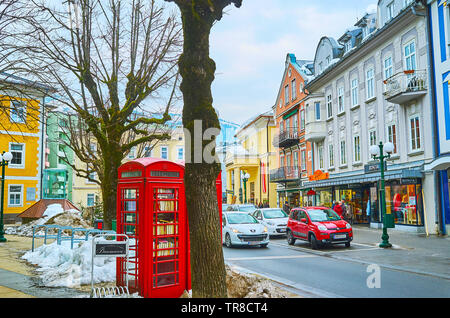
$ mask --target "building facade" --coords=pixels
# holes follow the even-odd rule
[[[277,129],[277,134],[274,136],[273,143],[277,150],[278,164],[279,168],[271,170],[270,175],[270,182],[277,184],[277,206],[280,207],[286,202],[292,207],[308,204],[308,194],[300,189],[301,179],[305,179],[312,171],[311,143],[307,142],[306,135],[306,119],[305,100],[308,95],[305,89],[306,82],[312,78],[313,72],[312,62],[304,60],[297,60],[294,54],[287,54],[285,62],[285,68],[278,93],[276,102],[273,108],[274,116]]]
[[[450,221],[449,177],[450,175],[450,95],[449,91],[450,69],[450,51],[449,47],[450,39],[450,7],[447,1],[439,0],[427,0],[428,10],[431,65],[432,74],[431,79],[432,96],[433,128],[431,132],[434,136],[434,150],[435,160],[426,167],[425,171],[434,171],[436,184],[435,189],[440,195],[437,199],[436,219],[439,224],[439,232],[443,234],[448,234]]]
[[[43,123],[44,94],[40,93],[41,88],[34,90],[27,80],[13,76],[9,77],[2,73],[2,81],[10,85],[10,89],[3,91],[0,97],[1,108],[0,119],[1,124],[0,133],[0,151],[11,152],[14,157],[5,170],[4,207],[4,223],[11,223],[19,220],[15,217],[41,198],[41,185],[43,146]],[[9,84],[10,78],[15,82]]]
[[[70,136],[66,135],[70,133],[67,128],[69,118],[66,112],[52,110],[47,113],[46,120],[46,135],[45,148],[46,152],[43,175],[43,199],[67,199],[72,201],[73,197],[73,169],[65,162],[74,162],[74,151],[64,144],[70,141]]]
[[[272,141],[276,128],[272,111],[270,111],[252,118],[243,124],[236,134],[239,144],[230,147],[225,158],[227,185],[227,203],[234,203],[238,204],[249,203],[255,204],[264,203],[268,203],[272,208],[277,206],[276,184],[269,182],[269,171],[278,165],[275,147],[273,146]],[[249,174],[249,179],[244,182],[243,178],[245,174]]]
[[[345,200],[353,209],[355,223],[367,224],[373,227],[381,227],[383,219],[379,205],[380,174],[378,162],[373,159],[369,152],[370,146],[388,142],[394,143],[394,151],[387,164],[386,179],[386,193],[387,213],[394,214],[397,229],[409,231],[435,233],[435,208],[436,197],[433,174],[424,171],[424,166],[433,159],[433,137],[428,127],[432,127],[429,82],[429,64],[426,10],[421,1],[379,0],[377,13],[367,14],[337,40],[324,36],[318,44],[314,63],[315,77],[305,85],[310,94],[305,102],[306,114],[306,139],[312,143],[314,171],[321,171],[318,176],[302,184],[302,189],[313,189],[315,205],[329,205],[334,201]]]

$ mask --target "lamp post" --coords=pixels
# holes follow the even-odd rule
[[[387,226],[388,228],[386,213],[386,208],[385,185],[385,174],[384,176],[385,168],[385,160],[390,158],[391,154],[394,150],[394,145],[390,141],[383,145],[382,141],[378,146],[376,145],[371,146],[369,150],[373,158],[380,161],[381,182],[380,193],[381,207],[383,219],[383,228],[382,241],[379,245],[379,247],[388,248],[392,247],[392,245],[389,241],[389,236],[387,232]],[[385,156],[384,152],[388,153]]]
[[[1,162],[0,164],[2,168],[1,187],[1,193],[0,214],[0,242],[5,242],[7,241],[5,237],[4,236],[4,223],[3,219],[4,201],[4,190],[5,172],[5,168],[9,163],[12,160],[13,156],[10,152],[4,152],[4,150],[2,155],[0,155]]]
[[[244,202],[246,205],[247,201],[247,191],[246,186],[248,179],[249,181],[250,175],[249,173],[245,173],[242,175],[242,179],[244,186],[244,198],[245,198]]]

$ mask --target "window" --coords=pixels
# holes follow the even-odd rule
[[[406,70],[416,70],[416,54],[415,41],[412,41],[404,47],[404,51],[405,61]]]
[[[319,170],[323,170],[324,168],[324,159],[323,148],[323,143],[322,143],[318,145],[318,162]]]
[[[144,151],[144,157],[152,157],[152,150],[149,146],[145,146]]]
[[[136,146],[132,147],[130,151],[129,150],[128,159],[134,159],[136,155],[136,147],[134,147]]]
[[[284,132],[284,121],[282,120],[280,120],[280,133]]]
[[[299,165],[298,156],[298,151],[296,151],[292,154],[295,154],[293,155],[294,161],[294,168],[298,169]]]
[[[333,144],[329,144],[328,146],[329,156],[329,169],[334,168],[334,148]]]
[[[305,113],[304,109],[300,111],[300,130],[302,130],[302,132],[305,128]]]
[[[25,164],[25,145],[23,144],[14,143],[10,143],[10,148],[9,150],[13,156],[13,157],[11,161],[8,166],[12,168],[24,168]]]
[[[420,130],[420,120],[419,116],[415,116],[411,118],[410,117],[411,144],[411,150],[417,150],[421,149]]]
[[[346,141],[344,140],[343,139],[340,143],[340,162],[341,166],[343,166],[347,164],[346,146]]]
[[[333,116],[332,105],[332,96],[331,94],[327,96],[327,118],[331,118]]]
[[[340,113],[344,112],[345,109],[344,104],[344,87],[340,87],[338,90],[338,113]]]
[[[370,34],[369,27],[366,25],[365,25],[362,30],[362,38],[364,39]]]
[[[286,156],[286,165],[287,167],[291,167],[291,155],[289,154],[287,155]]]
[[[292,94],[291,92],[292,96],[292,100],[295,100],[297,98],[296,89],[297,88],[296,83],[296,79],[293,79],[292,82]]]
[[[286,85],[285,90],[285,104],[288,104],[289,102],[289,85]]]
[[[351,50],[352,46],[351,41],[347,41],[346,43],[345,41],[345,52],[349,52]]]
[[[22,124],[26,122],[26,106],[22,103],[18,101],[13,101],[11,102],[10,113],[10,121],[14,123],[22,123]]]
[[[90,193],[88,194],[87,195],[87,207],[93,207],[95,204],[95,194]]]
[[[315,118],[318,122],[319,121],[321,120],[320,107],[320,102],[316,102],[315,105]]]
[[[301,167],[302,171],[305,171],[306,169],[306,150],[304,149],[305,150],[301,150]]]
[[[179,147],[177,151],[177,156],[178,160],[183,160],[184,158],[184,149],[183,147]]]
[[[298,114],[295,114],[292,118],[293,123],[292,124],[294,134],[297,133],[298,127]]]
[[[360,137],[359,135],[354,137],[354,162],[357,163],[361,161],[361,150]]]
[[[300,83],[300,93],[303,93],[304,89],[304,84],[302,83]]]
[[[8,202],[8,206],[11,207],[19,207],[23,205],[22,201],[23,199],[23,185],[9,185]]]
[[[161,149],[161,158],[164,159],[168,159],[168,147],[162,146],[164,147],[159,148]]]
[[[370,99],[374,97],[374,69],[372,68],[367,71],[366,76],[367,90],[366,88],[367,95],[367,99]]]
[[[285,167],[285,162],[283,153],[280,157],[280,167]]]
[[[390,3],[389,3],[386,8],[386,22],[390,21],[394,16],[394,1]]]
[[[389,79],[393,74],[393,68],[392,61],[392,57],[389,57],[384,60],[384,79]]]
[[[375,145],[377,145],[377,137],[376,130],[372,130],[370,131],[369,132],[369,147]]]
[[[352,106],[355,106],[359,104],[358,95],[358,79],[353,79],[351,83],[351,88],[352,102]]]
[[[390,125],[388,125],[387,128],[388,141],[394,144],[394,149],[393,153],[396,154],[397,152],[397,136],[396,125],[394,124]]]

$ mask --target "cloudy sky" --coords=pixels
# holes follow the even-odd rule
[[[212,87],[215,106],[221,118],[240,124],[256,114],[269,110],[275,102],[284,68],[286,53],[294,53],[298,59],[308,59],[313,60],[317,44],[322,36],[331,36],[337,39],[341,35],[369,10],[376,8],[376,0],[244,0],[241,8],[237,9],[233,6],[227,7],[227,15],[213,27],[211,38],[211,56],[217,64],[216,78]]]

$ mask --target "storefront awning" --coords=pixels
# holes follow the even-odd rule
[[[442,170],[446,170],[450,168],[450,156],[446,156],[438,158],[429,164],[425,165],[424,169],[426,170],[424,171],[429,171],[433,170],[435,171]]]
[[[373,173],[369,173],[365,174],[363,173],[342,177],[332,178],[325,180],[306,182],[305,181],[300,189],[320,188],[340,185],[353,184],[370,183],[376,182],[380,180],[381,176],[380,172]],[[417,169],[405,169],[399,170],[385,171],[385,180],[403,179],[412,178],[423,178],[423,174],[422,169],[415,168]]]

